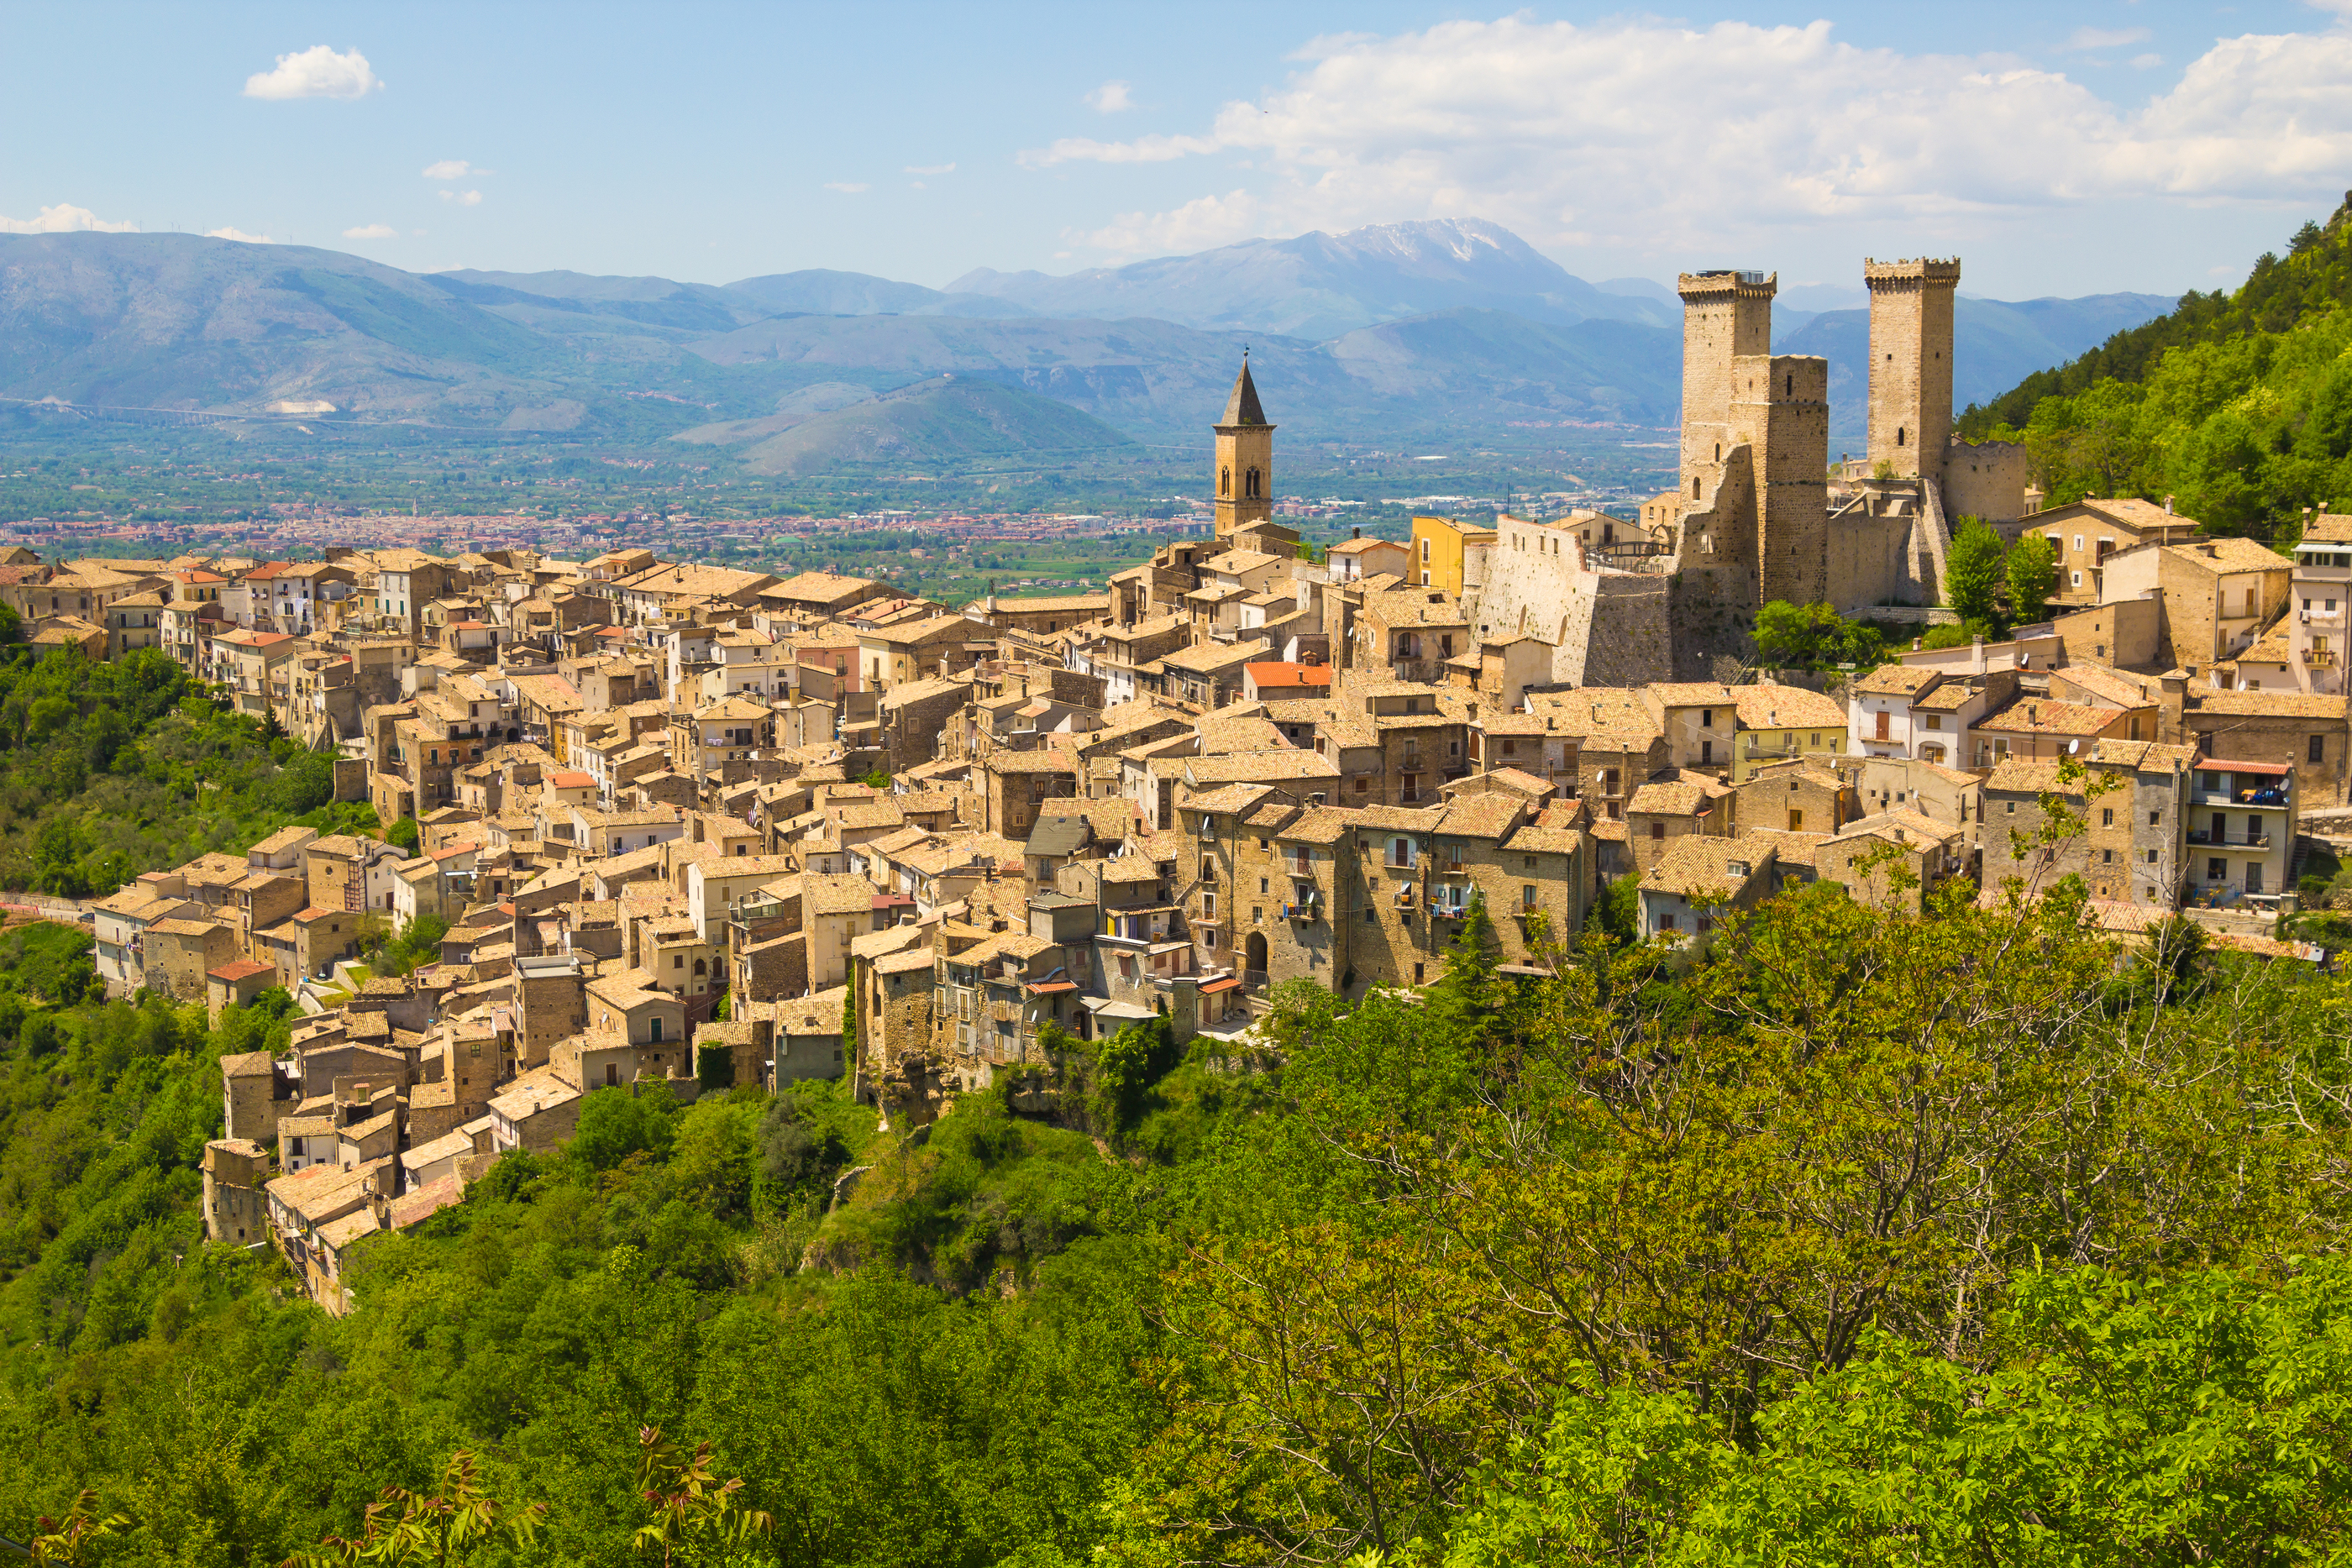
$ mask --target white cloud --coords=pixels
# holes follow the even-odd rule
[[[2133,57],[2128,63],[2134,68],[2140,69],[2149,69],[2162,65],[2164,57],[2154,53],[2145,53]]]
[[[242,243],[266,245],[278,243],[270,235],[247,234],[232,226],[225,226],[205,232],[205,237],[210,237]]]
[[[950,162],[943,164],[917,166],[913,165],[906,166],[902,172],[908,174],[926,176],[936,176],[954,172],[957,166],[955,162]]]
[[[2263,203],[2334,198],[2352,152],[2352,32],[2221,39],[2144,108],[2122,110],[2069,77],[2004,56],[1916,56],[1836,42],[1828,23],[1769,28],[1729,21],[1701,29],[1636,20],[1584,26],[1518,17],[1455,22],[1388,38],[1352,35],[1311,43],[1295,77],[1258,99],[1226,103],[1203,132],[1106,141],[1073,137],[1020,155],[1024,164],[1165,162],[1219,154],[1244,162],[1215,175],[1219,190],[1165,211],[1123,214],[1088,238],[1116,252],[1188,250],[1255,235],[1422,217],[1485,216],[1541,246],[1602,245],[1639,251],[1718,255],[1795,224],[1899,222],[1948,234],[1964,225],[2106,200],[2152,195]]]
[[[398,232],[389,225],[379,223],[348,228],[342,232],[342,237],[357,240],[384,239],[396,237]]]
[[[100,219],[89,209],[68,204],[40,207],[37,216],[27,220],[16,220],[0,214],[0,233],[21,234],[44,234],[75,232],[136,233],[136,225],[128,222],[109,222]]]
[[[1084,101],[1099,112],[1107,114],[1124,111],[1133,107],[1130,84],[1122,79],[1111,79],[1084,95]]]
[[[428,165],[421,172],[422,177],[431,181],[450,182],[466,178],[470,174],[478,176],[488,174],[488,171],[476,169],[466,160],[442,160]]]
[[[2154,35],[2147,26],[2120,29],[2102,29],[2085,26],[2076,29],[2060,47],[2063,49],[2078,51],[2118,47],[2146,41]]]
[[[468,190],[462,193],[445,189],[437,193],[443,200],[468,206],[480,205],[483,200],[482,193],[478,190]]]
[[[356,48],[340,54],[323,43],[303,51],[277,56],[275,68],[249,76],[243,89],[243,96],[267,99],[286,99],[318,97],[355,99],[383,88],[366,59]]]
[[[823,188],[826,190],[843,193],[864,193],[871,189],[870,183],[861,183],[834,182],[825,183]]]
[[[1160,162],[1216,152],[1230,144],[1215,137],[1175,136],[1155,133],[1129,141],[1107,142],[1089,138],[1059,139],[1043,150],[1023,151],[1017,160],[1027,166],[1047,166],[1070,162],[1096,162],[1112,163]]]

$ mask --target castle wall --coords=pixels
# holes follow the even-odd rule
[[[1919,258],[1884,264],[1865,260],[1864,278],[1871,298],[1867,457],[1873,472],[1886,471],[1897,477],[1939,476],[1949,441],[1952,418],[1953,300],[1960,272],[1959,261]]]
[[[1975,516],[1993,525],[2016,524],[2025,516],[2024,492],[2032,477],[2029,455],[2023,444],[1990,441],[1975,444],[1955,439],[1948,447],[1944,464],[1944,506],[1948,518]],[[2011,543],[2021,528],[2006,528],[2000,529]]]
[[[1859,501],[1841,510],[1832,520],[1828,535],[1829,601],[1844,614],[1895,600],[1913,601],[1911,563],[1914,515],[1874,514],[1866,504]]]
[[[1729,451],[1714,507],[1685,513],[1681,520],[1677,551],[1672,561],[1667,606],[1675,680],[1705,680],[1712,677],[1713,660],[1719,655],[1741,655],[1751,647],[1754,618],[1757,612],[1756,494],[1750,448],[1743,445]]]
[[[1598,577],[1586,607],[1588,629],[1582,643],[1583,657],[1580,670],[1571,678],[1555,673],[1555,679],[1572,678],[1585,686],[1633,686],[1674,678],[1675,649],[1671,579],[1664,574],[1610,573]]]

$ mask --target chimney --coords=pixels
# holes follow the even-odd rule
[[[1970,670],[1972,674],[1980,674],[1986,673],[1985,640],[1981,635],[1972,638]]]
[[[1919,637],[1914,637],[1911,647],[1913,652],[1924,651],[1924,639]]]
[[[1356,526],[1351,528],[1351,540],[1361,540],[1361,526]]]
[[[2175,496],[2168,495],[2164,499],[2163,506],[2167,515],[2175,515]]]

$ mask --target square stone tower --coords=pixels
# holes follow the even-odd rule
[[[1213,482],[1214,538],[1221,542],[1231,538],[1236,529],[1272,521],[1272,435],[1276,427],[1265,420],[1245,354],[1224,413],[1213,429],[1216,435]]]
[[[1870,295],[1870,358],[1867,458],[1874,475],[1885,465],[1894,477],[1940,479],[1952,425],[1954,297],[1961,266],[1957,257],[1945,260],[1920,258],[1882,264],[1865,259],[1864,280]]]
[[[1741,358],[1770,355],[1771,304],[1777,290],[1777,276],[1750,271],[1719,270],[1679,276],[1678,291],[1685,306],[1682,412],[1681,500],[1685,510],[1711,507],[1723,480],[1725,460],[1740,442],[1734,426],[1735,362]]]
[[[1767,355],[1743,356],[1733,362],[1732,433],[1754,451],[1757,593],[1759,604],[1780,600],[1801,605],[1829,601],[1827,466],[1828,463],[1827,361],[1818,356]]]

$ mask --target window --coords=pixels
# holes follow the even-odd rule
[[[2004,809],[2005,814],[2013,815],[2017,807],[2014,801],[2004,802]]]
[[[1213,921],[1216,918],[1217,902],[1217,894],[1213,891],[1204,891],[1201,896],[1202,918],[1205,921]]]
[[[1791,808],[1787,810],[1787,827],[1790,831],[1803,831],[1804,813],[1801,809]]]
[[[2325,735],[2315,734],[2309,737],[2307,750],[2307,760],[2311,763],[2321,763],[2325,761]]]
[[[2160,826],[2161,815],[2160,810],[2151,810],[2148,815],[2148,826]]]
[[[1262,895],[1270,891],[1267,878],[1260,877],[1260,890]]]
[[[2206,879],[2210,882],[2219,882],[2225,881],[2227,876],[2227,861],[2221,858],[2211,858],[2208,861]]]
[[[2158,862],[2159,852],[2157,849],[2151,848],[2145,851],[2145,857],[2147,863],[2154,864]]]
[[[2113,809],[2102,809],[2102,827],[2113,827],[2115,815]]]
[[[1932,714],[1926,716],[1926,727],[1931,731],[1940,731],[1943,727],[1942,715]]]
[[[1416,961],[1413,967],[1413,983],[1417,986],[1423,984],[1424,980],[1424,964]]]
[[[1654,841],[1663,841],[1666,835],[1664,822],[1657,820],[1650,824],[1649,837]]]
[[[2070,586],[2080,588],[2083,580],[2081,571],[2077,570],[2070,573]]]
[[[2102,850],[2102,863],[2112,864],[2114,860],[2114,852],[2112,849]]]
[[[1703,709],[1701,716],[1701,727],[1713,727],[1713,715],[1711,709]]]

